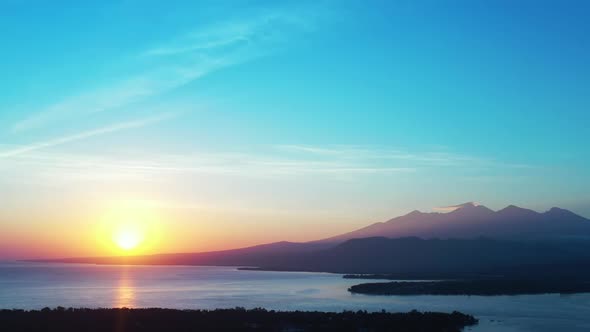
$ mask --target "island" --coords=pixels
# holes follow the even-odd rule
[[[423,274],[419,275],[407,274],[344,274],[342,277],[345,279],[362,279],[391,280],[419,280],[430,281],[456,278],[458,276],[452,276],[441,274]]]
[[[425,312],[412,311],[407,313],[400,313],[356,311],[346,311],[337,313],[327,312],[279,311],[260,309],[246,309],[242,308],[207,310],[182,310],[153,308],[147,309],[129,309],[125,308],[107,309],[80,309],[59,307],[54,309],[46,308],[39,310],[0,310],[0,322],[3,331],[17,332],[22,331],[66,332],[73,331],[101,332],[106,331],[138,332],[175,331],[341,331],[431,331],[460,332],[464,327],[477,324],[478,320],[472,316],[457,312],[449,313]]]
[[[352,286],[347,290],[352,293],[372,295],[479,295],[483,296],[506,295],[527,295],[557,293],[561,294],[590,293],[590,282],[582,280],[564,280],[552,279],[548,280],[540,279],[520,280],[492,279],[490,280],[456,280],[434,281],[404,281],[372,283],[365,283]]]

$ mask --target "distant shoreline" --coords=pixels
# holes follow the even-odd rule
[[[448,280],[444,281],[398,282],[365,283],[352,286],[347,290],[352,293],[370,295],[443,295],[441,296],[458,295],[489,296],[512,295],[566,294],[585,293],[590,293],[590,282],[586,281],[572,280],[562,280],[554,279],[548,280],[538,279],[522,280],[494,279],[492,280]]]
[[[58,307],[54,309],[47,308],[40,310],[0,310],[0,321],[5,331],[38,331],[55,332],[84,331],[92,332],[105,331],[146,332],[167,331],[343,331],[357,331],[361,330],[380,331],[402,330],[409,332],[429,331],[434,332],[460,332],[467,326],[477,325],[478,320],[472,316],[458,312],[448,313],[424,312],[392,313],[388,312],[346,311],[338,313],[311,311],[277,311],[258,308],[249,310],[243,308],[206,310],[184,310],[153,308],[145,309],[79,309]]]

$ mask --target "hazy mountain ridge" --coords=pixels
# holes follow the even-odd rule
[[[279,242],[238,249],[210,252],[146,255],[141,256],[72,258],[51,261],[74,263],[115,264],[249,266],[272,270],[309,271],[348,273],[387,273],[409,278],[455,278],[496,275],[525,276],[530,278],[532,274],[574,277],[581,275],[590,276],[590,221],[567,210],[556,208],[540,213],[511,205],[498,211],[491,210],[484,206],[471,203],[454,206],[454,211],[446,213],[414,211],[383,223],[377,223],[355,231],[323,240],[304,243]]]
[[[379,222],[357,230],[318,241],[319,242],[332,242],[336,243],[351,239],[380,236],[392,238],[414,236],[422,238],[473,238],[482,236],[495,238],[514,239],[551,239],[573,237],[590,237],[590,221],[570,211],[555,207],[542,213],[512,205],[498,211],[494,211],[482,205],[478,205],[470,202],[456,206],[454,211],[446,213],[434,212],[426,213],[415,210],[406,215],[397,217],[384,222]]]
[[[260,246],[226,251],[197,253],[151,255],[124,257],[102,257],[65,259],[56,261],[71,263],[155,265],[206,265],[229,266],[251,266],[269,270],[330,272],[341,273],[379,273],[395,275],[404,278],[434,279],[439,278],[467,278],[496,276],[529,277],[532,273],[536,276],[569,277],[590,276],[590,247],[588,243],[578,246],[569,246],[562,243],[522,242],[484,238],[470,239],[432,239],[426,240],[414,237],[392,239],[380,237],[354,239],[329,247],[300,250],[261,250]],[[268,247],[282,246],[279,242]]]

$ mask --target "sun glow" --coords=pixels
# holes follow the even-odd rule
[[[124,250],[131,250],[136,248],[143,240],[143,233],[141,229],[137,225],[129,224],[123,224],[118,227],[113,236],[113,240],[118,247]]]
[[[169,238],[163,225],[160,211],[132,201],[121,200],[114,203],[109,207],[105,208],[104,212],[99,218],[94,231],[95,232],[97,248],[100,252],[96,255],[115,256],[141,255],[164,251],[162,247],[164,238]]]

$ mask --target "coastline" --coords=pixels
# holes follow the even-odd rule
[[[345,311],[337,313],[314,311],[277,311],[260,308],[247,310],[243,308],[207,310],[184,310],[157,308],[138,309],[118,308],[91,309],[58,307],[53,309],[47,308],[40,310],[0,310],[0,318],[3,328],[9,331],[34,331],[38,330],[67,332],[72,331],[124,331],[128,332],[141,331],[267,331],[382,331],[401,330],[411,332],[427,331],[436,332],[458,332],[469,326],[478,325],[478,320],[473,316],[457,312],[448,313],[412,311],[405,313],[354,311]]]
[[[400,296],[409,295],[436,295],[443,296],[456,295],[479,296],[524,295],[557,294],[567,294],[590,293],[590,282],[586,281],[566,280],[559,280],[553,279],[549,280],[537,279],[518,280],[502,279],[496,279],[492,280],[456,280],[434,281],[405,281],[370,283],[364,283],[352,286],[347,290],[351,293],[369,295],[396,295]]]

